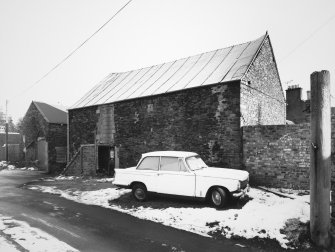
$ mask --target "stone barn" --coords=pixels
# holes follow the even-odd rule
[[[50,173],[57,173],[63,170],[66,165],[67,141],[67,112],[66,112],[48,104],[41,102],[32,101],[23,119],[22,126],[22,131],[25,148],[24,149],[26,162],[33,162],[41,169],[49,172]]]
[[[128,167],[136,164],[142,153],[161,150],[180,150],[197,152],[209,165],[220,167],[242,168],[242,126],[255,125],[285,124],[286,116],[286,104],[274,54],[268,33],[255,40],[165,63],[132,71],[110,74],[93,88],[69,109],[68,114],[69,121],[68,130],[68,148],[69,162],[66,170],[66,174],[93,174],[97,171],[108,173],[108,160],[113,160],[115,167]]]

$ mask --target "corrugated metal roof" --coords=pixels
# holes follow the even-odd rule
[[[131,71],[119,73],[112,73],[95,86],[70,108],[71,109],[115,102],[130,99],[160,94],[201,86],[241,79],[247,70],[267,34],[253,41],[188,57],[171,62]]]
[[[54,123],[67,124],[67,112],[64,111],[45,103],[33,101],[33,102],[46,121],[50,123]]]

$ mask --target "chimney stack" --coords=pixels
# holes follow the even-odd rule
[[[286,100],[288,105],[296,103],[297,101],[301,101],[302,89],[299,85],[292,85],[291,87],[290,85],[286,91]]]

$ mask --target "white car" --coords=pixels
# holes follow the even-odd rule
[[[249,173],[246,171],[223,168],[215,168],[207,166],[198,154],[192,152],[170,151],[160,151],[143,154],[141,159],[136,167],[121,169],[115,169],[115,176],[114,185],[125,188],[131,188],[135,199],[139,201],[146,201],[148,192],[194,197],[206,199],[210,200],[214,207],[221,208],[226,205],[229,197],[238,198],[246,194],[249,189]]]

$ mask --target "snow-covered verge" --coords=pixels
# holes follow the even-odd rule
[[[43,179],[41,180],[50,182],[55,181],[66,181],[79,180],[83,180],[85,182],[96,182],[100,183],[113,182],[114,180],[114,178],[86,178],[86,180],[79,176],[69,176],[59,175],[59,176]]]
[[[26,170],[33,171],[38,170],[37,168],[33,167],[25,167],[19,168],[14,165],[10,164],[9,164],[5,161],[0,161],[0,170],[4,169],[11,170],[17,170],[15,169],[22,170]]]
[[[11,252],[15,252],[19,251],[12,243],[3,237],[0,236],[0,251]]]
[[[22,221],[14,220],[13,218],[6,216],[0,215],[0,251],[32,251],[37,252],[42,251],[46,252],[48,251],[52,252],[73,251],[79,251],[72,247],[43,231],[39,229],[32,227],[27,223]]]
[[[96,205],[120,211],[132,215],[136,217],[161,223],[165,225],[193,232],[201,235],[208,236],[214,233],[219,234],[227,238],[234,237],[243,237],[248,239],[257,237],[273,239],[277,240],[282,247],[287,248],[289,241],[286,236],[281,230],[285,227],[285,223],[291,219],[296,219],[305,224],[309,219],[309,206],[305,199],[298,196],[294,199],[280,197],[271,193],[252,188],[249,194],[250,199],[244,206],[239,209],[230,208],[222,210],[218,210],[204,205],[201,207],[191,207],[186,204],[183,206],[171,206],[167,203],[162,207],[153,207],[141,205],[126,207],[118,202],[120,198],[129,196],[131,190],[112,188],[104,189],[93,191],[60,190],[52,186],[47,186],[35,185],[28,188],[48,193],[58,194],[62,197],[85,204]]]

